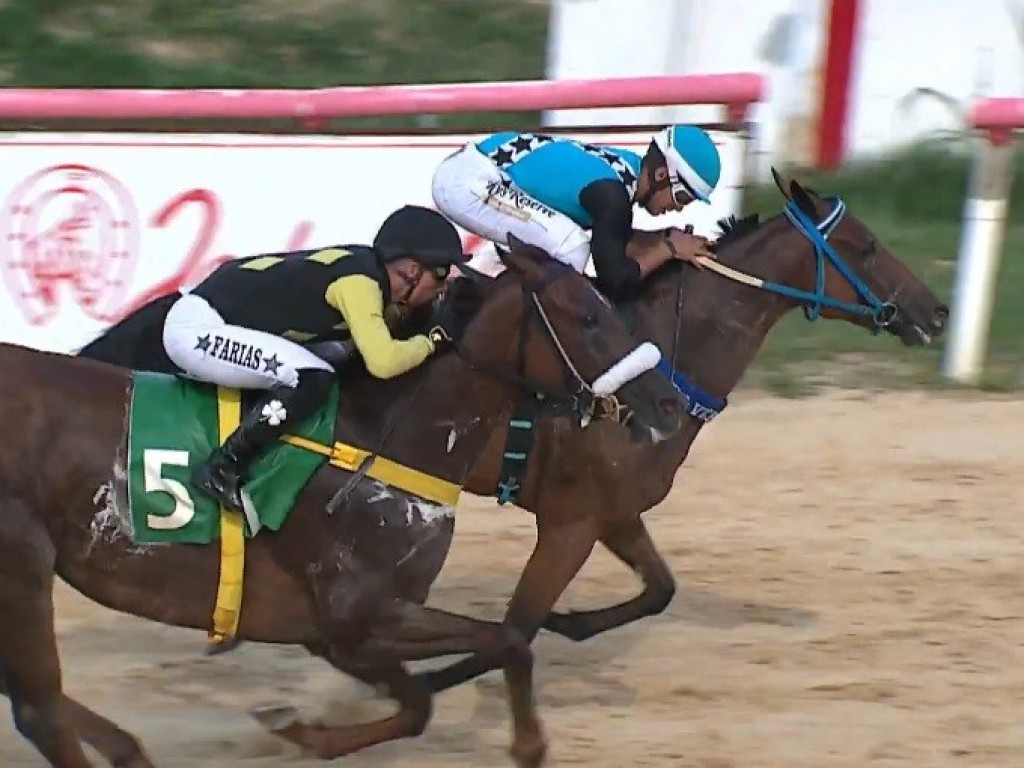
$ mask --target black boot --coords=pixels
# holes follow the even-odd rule
[[[309,417],[328,394],[334,373],[318,370],[300,370],[299,383],[295,388],[281,386],[268,391],[243,418],[238,428],[193,471],[191,478],[193,484],[213,497],[222,505],[239,513],[244,513],[241,493],[242,487],[248,480],[247,469],[277,438]]]

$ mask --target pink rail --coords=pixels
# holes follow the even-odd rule
[[[980,100],[973,105],[970,117],[972,127],[987,131],[993,143],[1000,143],[1008,140],[1015,129],[1024,128],[1024,99],[1014,98],[991,98]]]
[[[509,111],[689,104],[724,104],[731,119],[743,119],[750,105],[763,99],[766,90],[764,77],[753,73],[547,81],[526,81],[437,85],[390,85],[366,87],[352,86],[305,90],[238,89],[222,90],[0,88],[0,119],[295,119],[310,121],[347,117],[488,111]]]

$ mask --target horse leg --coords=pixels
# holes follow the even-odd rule
[[[113,768],[155,768],[153,764],[145,755],[137,739],[114,724],[65,694],[64,699],[66,715],[73,724],[81,740],[95,748]],[[4,666],[0,663],[0,695],[7,696],[9,691]]]
[[[115,724],[73,699],[65,695],[64,699],[66,715],[75,728],[81,740],[91,746],[104,757],[113,768],[156,768],[144,752],[139,741],[131,734],[121,729]]]
[[[569,525],[550,529],[540,527],[536,546],[521,575],[502,626],[513,628],[531,642],[543,625],[555,603],[586,561],[598,539],[596,524],[588,518]],[[495,668],[491,661],[480,656],[473,656],[443,668],[421,673],[435,693],[463,683]]]
[[[53,571],[56,550],[45,529],[24,505],[16,500],[9,500],[2,508],[4,524],[0,532],[0,614],[4,619],[0,627],[0,657],[3,661],[5,690],[11,702],[14,723],[19,733],[32,743],[54,768],[91,768],[68,716],[68,708],[61,689],[61,674],[53,621]]]
[[[617,605],[597,610],[550,614],[543,628],[578,642],[588,639],[600,633],[629,624],[645,617],[659,614],[665,610],[674,596],[676,589],[674,578],[667,564],[659,553],[642,520],[636,519],[623,526],[619,526],[603,534],[600,540],[611,553],[628,566],[641,578],[644,586],[643,590],[637,597]]]
[[[389,632],[375,631],[364,647],[364,651],[373,656],[397,654],[406,660],[434,658],[455,653],[472,653],[471,657],[484,671],[503,667],[513,723],[513,740],[509,751],[519,768],[535,768],[542,764],[547,750],[533,696],[533,656],[529,643],[536,631],[529,636],[507,621],[499,624],[471,619],[408,603],[405,607],[404,625],[391,627]],[[421,674],[411,678],[409,684],[426,692],[428,698],[433,691],[429,675]],[[550,605],[538,615],[537,626],[550,609]]]
[[[500,624],[477,620],[403,601],[392,604],[387,612],[375,621],[363,642],[354,649],[350,646],[310,648],[311,652],[324,658],[335,667],[371,684],[382,684],[401,706],[398,714],[384,720],[360,725],[331,727],[320,725],[296,723],[289,708],[256,714],[257,718],[274,733],[326,759],[332,759],[384,741],[417,736],[423,732],[431,715],[431,690],[422,676],[410,676],[402,665],[404,661],[424,660],[454,654],[474,653],[491,660],[494,666],[504,666],[506,673],[516,683],[509,683],[513,701],[523,698],[521,693],[512,691],[512,686],[532,681],[532,654],[526,641]],[[511,749],[521,766],[538,766],[544,750],[525,749],[518,735],[526,728],[518,714],[515,740]],[[535,723],[536,715],[531,712],[530,717]],[[513,717],[519,711],[513,705]]]
[[[329,727],[321,724],[309,724],[298,721],[293,708],[287,707],[253,713],[256,718],[274,734],[285,739],[322,759],[333,759],[380,743],[422,735],[432,714],[430,690],[410,675],[402,663],[397,661],[363,666],[339,654],[326,650],[313,652],[339,670],[369,685],[380,688],[399,704],[399,710],[394,716],[370,723]]]
[[[513,757],[522,765],[539,765],[547,749],[537,715],[533,696],[532,655],[529,646],[560,596],[590,555],[598,538],[597,523],[590,517],[553,528],[545,526],[539,528],[536,546],[523,571],[501,627],[502,633],[526,644],[520,653],[531,661],[515,667],[504,667],[512,710],[514,727]],[[494,654],[478,653],[444,668],[419,674],[433,691],[438,692],[470,680],[498,667]]]

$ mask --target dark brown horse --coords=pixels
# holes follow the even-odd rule
[[[124,517],[125,427],[132,377],[126,370],[93,361],[0,344],[0,397],[9,424],[0,459],[0,687],[11,699],[16,728],[56,767],[90,766],[79,740],[92,744],[113,766],[152,766],[136,739],[63,694],[54,630],[52,590],[55,575],[104,606],[163,623],[196,628],[207,627],[215,597],[218,572],[218,545],[136,545]],[[324,510],[349,474],[327,466],[313,477],[281,531],[256,535],[247,548],[246,579],[239,637],[260,641],[301,645],[348,675],[386,690],[400,705],[397,715],[378,722],[333,728],[299,723],[286,711],[263,717],[270,730],[328,759],[383,741],[420,734],[431,716],[431,693],[425,681],[406,672],[404,661],[467,653],[505,669],[514,728],[512,752],[520,765],[536,766],[546,748],[532,697],[532,656],[528,640],[511,625],[491,624],[423,606],[445,559],[453,531],[453,511],[363,479],[330,515]],[[528,387],[587,410],[593,394],[588,384],[636,352],[637,344],[613,312],[585,279],[537,250],[515,244],[507,258],[508,274],[491,285],[456,354],[439,355],[410,375],[386,382],[358,376],[346,383],[339,410],[337,439],[380,450],[388,458],[461,485],[500,416]],[[623,383],[617,394],[641,437],[670,437],[682,424],[681,400],[666,377],[650,370]]]
[[[665,610],[675,594],[675,581],[640,516],[665,498],[704,423],[705,403],[723,402],[744,375],[773,326],[787,312],[802,305],[811,320],[819,316],[844,320],[898,337],[906,345],[927,344],[942,333],[949,310],[903,263],[891,254],[865,224],[847,212],[841,200],[821,198],[792,181],[787,188],[777,175],[775,180],[789,200],[785,213],[759,224],[755,216],[742,221],[717,242],[719,271],[672,264],[649,278],[628,314],[633,315],[635,336],[655,342],[675,369],[674,377],[692,398],[685,427],[670,441],[642,447],[622,438],[622,427],[607,422],[579,432],[564,417],[538,415],[534,448],[515,504],[536,514],[537,541],[509,605],[505,624],[530,639],[543,627],[577,641]],[[600,610],[565,614],[551,613],[554,604],[588,558],[598,540],[642,579],[643,593],[625,603]],[[467,491],[493,497],[499,482],[507,430],[497,430],[467,479]],[[434,690],[445,689],[486,671],[493,663],[478,655],[425,675]],[[632,245],[650,243],[662,234],[636,232]]]

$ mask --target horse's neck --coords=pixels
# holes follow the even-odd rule
[[[512,394],[508,386],[496,380],[470,371],[454,352],[427,361],[424,368],[398,380],[382,381],[365,376],[349,401],[343,401],[340,411],[337,439],[356,444],[371,451],[378,450],[381,456],[437,477],[461,484],[470,467],[484,447],[500,415],[511,405]]]
[[[674,364],[701,388],[722,396],[728,395],[737,385],[756,356],[772,328],[795,304],[774,293],[744,285],[705,269],[687,277],[678,342],[674,351],[670,349],[677,321],[675,300],[677,275],[667,282],[671,295],[669,300],[660,297],[650,311],[648,321],[662,347],[675,355]],[[728,247],[718,256],[721,263],[762,279],[791,284],[801,275],[801,260],[809,258],[809,245],[782,217],[764,223],[759,229]]]

